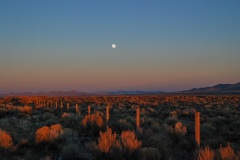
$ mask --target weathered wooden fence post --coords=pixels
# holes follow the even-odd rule
[[[107,106],[106,109],[106,120],[108,123],[109,117],[109,106]]]
[[[60,103],[61,111],[62,113],[63,103],[63,102]]]
[[[198,146],[200,147],[200,112],[195,112],[195,140]]]
[[[76,109],[76,113],[80,114],[79,108],[77,103],[76,105],[75,108]]]
[[[70,106],[69,102],[68,104],[67,102],[67,108],[69,111]]]
[[[141,107],[137,106],[136,111],[136,126],[138,130],[140,127],[140,108]]]
[[[58,107],[58,102],[56,100],[56,110]]]
[[[88,109],[88,115],[90,115],[91,111],[91,106],[89,104]]]

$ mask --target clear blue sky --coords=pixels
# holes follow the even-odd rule
[[[154,90],[173,91],[213,85],[219,83],[235,83],[240,81],[240,0],[152,0],[148,1],[136,0],[43,0],[0,0],[0,92],[25,91],[69,90],[74,89],[88,92],[120,90]],[[110,48],[113,43],[118,46],[114,49]]]

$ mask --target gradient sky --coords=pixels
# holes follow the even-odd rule
[[[240,81],[240,0],[144,0],[43,0],[0,0],[0,93],[15,91],[79,90],[88,92],[122,90],[152,90],[173,91],[214,85],[220,83],[235,83]],[[114,49],[110,48],[113,43],[118,46]]]

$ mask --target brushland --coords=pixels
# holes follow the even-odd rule
[[[174,159],[178,160],[209,159],[239,159],[240,155],[240,95],[180,95],[121,95],[99,96],[8,96],[0,99],[0,159],[39,159],[43,160],[58,159],[102,159],[109,160],[116,159],[125,160],[130,159],[149,160],[153,159],[161,160]],[[197,123],[195,117],[198,112],[200,113]],[[200,125],[199,132],[196,128],[196,124]]]

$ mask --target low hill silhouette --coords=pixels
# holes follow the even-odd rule
[[[191,89],[191,90],[182,91],[179,93],[204,93],[208,94],[206,93],[221,94],[228,94],[226,93],[233,94],[240,94],[240,81],[239,83],[233,84],[221,84],[215,85],[211,87],[195,88]]]

